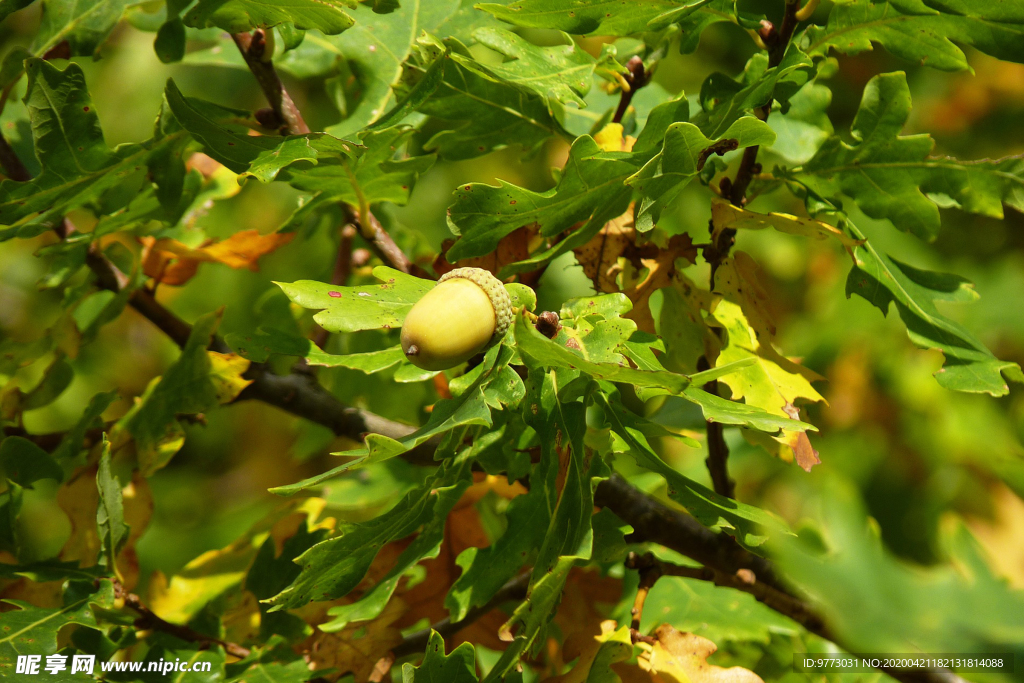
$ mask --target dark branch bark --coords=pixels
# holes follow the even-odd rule
[[[275,120],[271,121],[260,121],[265,124],[276,123],[284,134],[305,134],[311,132],[301,114],[284,87],[268,54],[265,34],[260,28],[251,34],[245,33],[232,34],[233,39],[262,90],[271,107]]]
[[[392,267],[405,273],[410,273],[414,267],[404,253],[393,240],[372,212],[368,212],[369,226],[363,226],[358,212],[355,207],[347,204],[342,205],[346,220],[356,227],[363,236],[370,242],[370,246],[379,258]]]
[[[594,505],[607,508],[633,527],[634,532],[627,540],[634,542],[654,542],[676,551],[696,561],[727,573],[745,569],[753,572],[758,580],[788,593],[789,589],[779,579],[771,562],[743,549],[731,537],[713,532],[686,513],[671,508],[636,489],[620,476],[614,474],[598,486],[594,495]]]
[[[716,492],[730,497],[734,497],[734,484],[729,477],[727,464],[729,451],[723,435],[723,425],[713,422],[707,422],[706,431],[708,450],[707,466]],[[766,21],[760,33],[769,49],[769,68],[776,68],[782,61],[799,21],[796,15],[800,9],[800,0],[785,0],[785,10],[781,27],[778,31]],[[728,178],[723,179],[720,186],[721,193],[735,206],[742,207],[746,202],[746,193],[753,178],[761,171],[761,166],[757,161],[759,146],[745,148],[735,179],[730,182]],[[709,289],[714,290],[716,272],[723,260],[727,258],[735,240],[736,231],[728,228],[720,232],[718,238],[712,246],[704,250],[704,256],[711,266]],[[765,122],[770,114],[773,99],[770,98],[767,104],[755,110],[755,115]],[[706,391],[717,394],[718,382],[712,382],[705,386]],[[702,358],[703,364],[708,365],[707,359]]]
[[[809,631],[830,640],[834,639],[828,632],[821,617],[814,613],[806,603],[758,579],[750,570],[741,569],[731,573],[718,570],[711,567],[687,567],[660,560],[650,553],[641,554],[631,553],[626,562],[627,568],[639,570],[640,574],[640,585],[649,590],[661,576],[676,576],[711,582],[718,586],[734,589],[751,594],[758,600],[775,611],[788,617],[805,627]],[[634,614],[634,620],[638,625],[640,614]]]
[[[203,634],[187,626],[174,624],[163,619],[149,609],[136,594],[128,593],[123,596],[125,606],[140,614],[133,624],[140,630],[155,630],[167,633],[187,642],[195,642],[205,646],[216,644],[222,646],[227,654],[243,659],[251,654],[249,649],[235,643],[221,640],[217,638]],[[115,589],[120,590],[119,584]]]

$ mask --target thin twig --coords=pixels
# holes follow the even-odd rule
[[[359,211],[350,205],[342,203],[342,208],[344,212],[346,221],[358,228],[361,234],[366,235],[371,247],[381,260],[397,270],[407,273],[411,272],[412,266],[408,258],[383,227],[371,211],[367,211],[369,226],[362,225],[360,220]]]
[[[729,477],[728,468],[729,449],[724,437],[724,427],[722,423],[709,420],[706,424],[706,439],[708,454],[706,465],[712,480],[713,488],[717,493],[731,498],[735,498],[735,482]],[[717,380],[712,380],[703,386],[704,391],[715,396],[719,396],[719,384]],[[704,356],[698,359],[697,367],[700,372],[709,369],[709,364]]]
[[[263,125],[276,124],[284,134],[306,134],[311,131],[281,81],[266,50],[268,46],[264,30],[258,29],[251,33],[237,33],[231,35],[234,41],[269,102],[275,120],[269,120],[261,116]]]
[[[235,643],[219,639],[199,632],[185,625],[174,624],[163,619],[143,604],[139,596],[133,593],[123,594],[124,605],[141,615],[134,622],[135,627],[141,630],[154,630],[164,632],[185,641],[199,643],[205,646],[216,645],[223,647],[226,653],[240,659],[248,657],[251,653],[249,649]],[[115,591],[121,591],[120,584],[115,584]]]
[[[754,573],[746,569],[741,569],[731,573],[722,571],[709,567],[688,567],[660,560],[651,553],[638,554],[630,552],[625,567],[638,570],[640,574],[640,587],[648,591],[661,576],[677,576],[711,582],[720,587],[725,587],[748,593],[775,611],[792,619],[810,631],[831,641],[834,637],[828,633],[821,617],[814,613],[806,603],[766,583],[759,581]],[[639,617],[634,615],[634,619],[639,629]]]
[[[622,76],[623,80],[628,88],[624,86],[621,90],[619,104],[612,119],[612,123],[621,123],[636,92],[650,82],[650,74],[645,69],[642,58],[635,55],[626,63],[627,73]]]

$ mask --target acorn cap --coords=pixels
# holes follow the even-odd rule
[[[461,267],[448,272],[439,278],[438,284],[454,278],[461,278],[469,280],[481,288],[489,298],[495,313],[495,329],[489,346],[502,339],[513,321],[513,311],[510,297],[502,282],[487,270],[473,267]]]

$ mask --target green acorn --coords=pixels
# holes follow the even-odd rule
[[[503,284],[488,271],[477,268],[457,268],[445,274],[438,280],[438,284],[413,306],[407,315],[402,329],[401,342],[404,353],[411,363],[425,370],[438,371],[457,366],[500,340],[505,334],[513,319],[511,300]]]

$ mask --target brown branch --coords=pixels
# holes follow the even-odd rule
[[[718,586],[738,590],[752,595],[758,600],[775,611],[792,619],[803,626],[809,631],[829,640],[835,639],[827,631],[823,620],[804,602],[768,584],[758,580],[755,574],[747,569],[740,569],[731,573],[718,570],[708,566],[698,567],[688,567],[660,560],[651,553],[638,554],[631,552],[626,561],[625,566],[640,572],[640,587],[648,591],[661,576],[677,576],[711,582]],[[639,628],[639,617],[635,616],[634,620]]]
[[[706,465],[712,480],[714,490],[718,493],[731,498],[735,497],[735,482],[729,477],[728,466],[729,449],[724,437],[724,427],[722,423],[714,421],[706,421],[706,439],[708,454]],[[715,396],[719,396],[719,384],[717,380],[712,380],[703,386],[704,391]],[[709,370],[709,364],[703,355],[698,361],[698,371]]]
[[[311,132],[300,112],[284,87],[267,52],[266,34],[261,28],[251,33],[236,33],[231,36],[261,88],[271,108],[273,117],[260,116],[261,123],[269,127],[279,127],[281,134],[305,134]]]
[[[621,89],[619,104],[611,121],[613,123],[621,123],[636,92],[650,82],[651,74],[645,70],[642,58],[635,55],[626,64],[627,73],[623,75],[623,81],[629,86]]]
[[[452,622],[447,618],[433,624],[429,627],[409,635],[398,645],[392,651],[396,659],[424,651],[429,641],[431,631],[436,631],[446,639],[455,634],[505,602],[524,599],[526,595],[531,573],[527,572],[509,581],[496,593],[494,597],[483,606],[474,608],[468,611],[465,618],[457,622]]]
[[[349,204],[341,204],[347,222],[354,226],[365,236],[374,252],[381,260],[397,270],[407,273],[417,270],[383,227],[372,212],[367,212],[369,226],[363,226],[357,209]]]
[[[784,591],[789,591],[778,577],[772,562],[743,549],[731,537],[712,531],[684,512],[671,508],[635,488],[616,473],[602,482],[595,491],[594,504],[599,507],[606,507],[635,529],[627,539],[630,543],[654,542],[676,551],[700,563],[731,574],[743,568],[752,571],[758,580]]]
[[[727,463],[729,450],[724,438],[722,424],[708,421],[706,425],[708,451],[707,466],[716,492],[730,497],[734,496],[734,483],[729,479]],[[785,10],[781,28],[777,31],[770,22],[765,21],[759,34],[769,51],[768,68],[777,68],[782,61],[799,21],[797,15],[800,8],[800,0],[785,0]],[[752,179],[763,170],[757,160],[759,146],[746,147],[734,180],[722,179],[719,190],[734,206],[741,207],[746,203],[746,194]],[[736,230],[730,228],[722,229],[712,247],[704,249],[704,255],[710,266],[709,288],[714,291],[717,269],[727,257],[735,241]],[[767,103],[755,110],[755,116],[765,122],[771,111],[773,96]],[[718,382],[707,383],[704,390],[717,395]],[[707,358],[701,357],[705,369],[710,365]]]
[[[219,639],[199,632],[185,625],[174,624],[161,618],[144,605],[139,597],[131,592],[123,595],[124,605],[141,615],[134,622],[135,627],[141,630],[154,630],[166,633],[185,641],[199,643],[205,646],[216,645],[223,647],[226,653],[240,659],[248,657],[251,653],[249,649],[235,643]],[[119,583],[114,590],[121,591]]]

